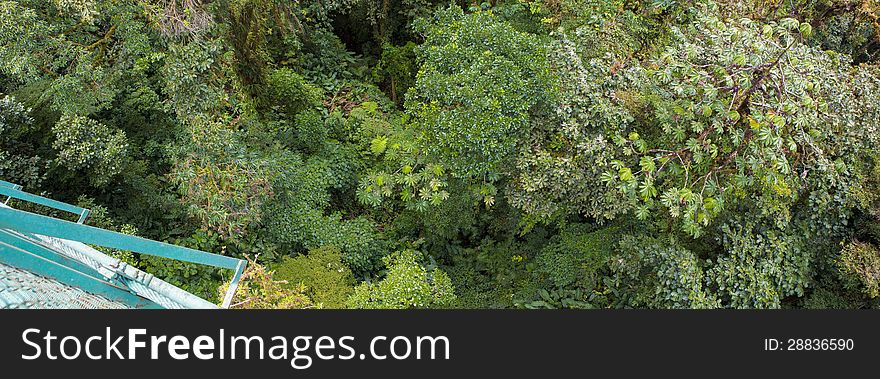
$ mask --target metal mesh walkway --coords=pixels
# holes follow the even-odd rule
[[[78,288],[63,284],[56,280],[40,276],[25,270],[0,263],[0,308],[21,309],[123,309],[128,308],[125,304],[109,300],[103,297],[86,292]]]

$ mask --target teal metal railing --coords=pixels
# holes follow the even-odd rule
[[[233,270],[233,276],[221,306],[226,308],[230,305],[247,263],[245,260],[219,255],[111,231],[82,224],[88,214],[88,209],[53,200],[14,189],[12,183],[2,182],[0,186],[0,194],[80,215],[80,219],[76,223],[7,207],[0,205],[0,229],[6,229],[22,233],[51,237],[104,247],[210,266]]]
[[[25,192],[20,190],[20,185],[17,189],[10,186],[0,185],[0,195],[6,195],[7,199],[6,203],[8,204],[9,199],[17,199],[63,211],[75,214],[79,216],[77,223],[81,224],[84,223],[89,214],[90,210],[70,204],[51,199]]]
[[[21,189],[22,187],[20,185],[0,180],[0,187],[6,187],[16,189]]]
[[[4,187],[6,188],[10,188],[14,190],[19,190],[23,187],[19,185],[1,180],[0,181],[0,188]],[[11,198],[12,197],[7,197],[7,199],[3,202],[8,204],[8,203]]]

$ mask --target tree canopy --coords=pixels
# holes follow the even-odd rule
[[[334,0],[317,2],[251,0],[0,0],[0,177],[34,192],[94,209],[93,225],[254,261],[235,303],[250,308],[877,308],[880,303],[880,7],[871,0],[783,1],[500,0],[491,2]],[[111,253],[167,281],[212,300],[228,276],[215,270],[122,252]]]

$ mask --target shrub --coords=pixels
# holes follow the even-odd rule
[[[810,295],[805,298],[804,303],[804,308],[809,309],[850,309],[854,308],[854,305],[838,292],[824,287],[819,287],[812,291]]]
[[[592,288],[598,279],[599,272],[605,265],[613,252],[613,246],[616,241],[615,234],[619,229],[613,227],[601,229],[593,232],[585,232],[585,225],[576,224],[568,227],[553,239],[550,244],[543,249],[536,259],[538,272],[546,275],[548,280],[557,287],[564,287],[573,285],[580,282],[588,288]]]
[[[58,152],[57,162],[71,170],[88,170],[90,182],[96,186],[101,186],[109,182],[111,178],[122,172],[127,158],[128,141],[124,132],[120,130],[114,130],[94,120],[80,116],[63,116],[53,128],[56,138],[53,146]]]
[[[249,264],[242,276],[238,287],[234,295],[230,308],[239,309],[297,309],[312,308],[313,304],[305,293],[305,288],[301,286],[288,287],[285,282],[276,280],[273,271],[268,270],[254,260],[248,258]],[[219,298],[223,298],[227,291],[230,283],[226,282],[218,288]]]
[[[23,103],[11,96],[5,95],[0,98],[0,176],[5,180],[14,182],[28,188],[39,187],[45,176],[44,170],[48,164],[39,156],[31,156],[21,145],[19,138],[25,135],[33,130],[34,118],[30,117],[31,110],[25,107]]]
[[[382,258],[388,269],[386,277],[377,283],[364,283],[355,288],[355,292],[348,300],[348,307],[355,308],[399,309],[414,308],[442,307],[451,305],[456,298],[451,281],[445,272],[436,268],[429,270],[419,263],[422,254],[413,250],[403,250]]]
[[[636,307],[645,306],[652,308],[715,308],[720,305],[715,296],[704,289],[704,273],[699,261],[693,253],[673,243],[667,243],[647,236],[624,236],[618,245],[618,253],[612,260],[612,269],[615,274],[615,279],[628,304]]]
[[[840,275],[842,276],[845,286],[850,289],[859,289],[866,295],[872,298],[880,296],[880,250],[874,245],[857,241],[852,241],[844,247],[836,261]]]
[[[282,68],[269,73],[267,81],[267,101],[269,106],[290,116],[300,113],[300,112],[320,106],[320,101],[322,97],[321,91],[311,85],[301,76],[292,70],[286,68]]]
[[[349,268],[342,263],[342,257],[339,248],[332,246],[328,246],[312,250],[306,255],[299,255],[295,257],[284,257],[281,263],[274,266],[276,279],[286,281],[281,287],[293,290],[304,286],[306,295],[316,304],[324,308],[344,308],[347,299],[353,291],[353,285],[354,279]]]
[[[791,296],[802,297],[811,281],[814,271],[812,254],[808,250],[802,235],[792,231],[780,231],[747,223],[743,227],[735,224],[722,226],[724,254],[717,257],[713,265],[707,272],[708,281],[716,287],[720,298],[730,307],[743,308],[781,308],[783,298]]]
[[[412,90],[408,94],[405,104],[420,130],[424,131],[423,145],[428,153],[450,169],[452,174],[459,177],[479,177],[497,172],[515,156],[520,137],[530,129],[529,115],[532,109],[550,97],[552,83],[541,42],[537,36],[515,30],[511,25],[499,19],[491,12],[479,12],[467,14],[456,5],[436,12],[432,19],[424,19],[413,26],[425,36],[425,41],[415,52],[422,64]]]
[[[404,45],[398,46],[385,42],[382,46],[382,52],[378,64],[374,67],[373,72],[374,78],[379,79],[385,82],[387,86],[386,92],[389,93],[393,101],[402,105],[403,96],[409,88],[413,86],[415,82],[415,73],[418,69],[416,63],[414,50],[416,46],[411,40]]]
[[[340,185],[339,171],[333,160],[313,159],[306,162],[291,162],[278,173],[278,177],[273,185],[274,197],[264,206],[266,230],[274,242],[295,249],[309,250],[327,246],[337,246],[342,252],[343,262],[348,265],[356,276],[365,276],[373,273],[380,256],[386,251],[374,224],[364,216],[345,220],[340,212],[325,212],[330,204],[330,189]]]

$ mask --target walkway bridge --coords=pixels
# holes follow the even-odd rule
[[[0,180],[0,308],[120,309],[145,308],[174,309],[210,309],[218,306],[151,275],[118,259],[109,256],[91,247],[97,246],[155,256],[232,270],[232,280],[221,306],[228,308],[246,265],[246,261],[133,236],[85,225],[90,210],[22,191],[21,186]],[[79,220],[73,222],[16,209],[10,206],[11,199],[37,204],[57,210],[74,214]]]

